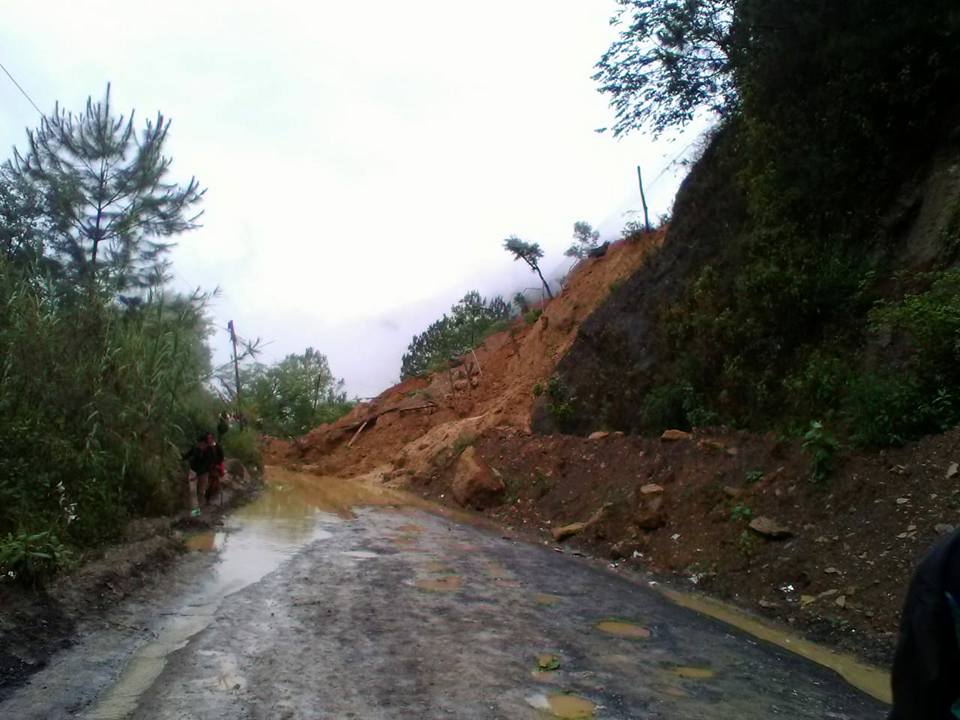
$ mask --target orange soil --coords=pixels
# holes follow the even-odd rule
[[[529,430],[534,384],[545,383],[574,340],[580,323],[608,296],[611,284],[628,278],[662,242],[662,232],[638,241],[613,243],[603,258],[583,260],[571,273],[561,293],[547,304],[539,320],[527,326],[521,318],[508,330],[488,337],[474,352],[465,354],[463,368],[439,372],[429,377],[409,379],[386,390],[371,403],[363,403],[337,422],[319,427],[292,443],[268,439],[263,452],[269,463],[301,463],[315,466],[316,472],[352,476],[375,471],[393,471],[391,478],[426,471],[434,457],[462,437],[474,436],[493,426],[510,426]],[[357,430],[365,419],[371,420],[357,436]]]

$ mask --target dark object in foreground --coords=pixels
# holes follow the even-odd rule
[[[960,598],[960,531],[956,531],[926,554],[915,572],[909,588],[902,615],[900,633],[892,671],[892,684],[894,704],[888,720],[955,720],[960,717],[960,611],[955,604]]]

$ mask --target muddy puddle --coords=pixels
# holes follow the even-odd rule
[[[744,613],[724,603],[701,596],[660,588],[661,592],[674,603],[724,622],[760,639],[764,640],[835,671],[851,685],[879,700],[890,704],[892,700],[889,673],[866,664],[849,655],[837,652],[789,634],[776,627]]]
[[[604,620],[599,622],[595,625],[596,629],[602,632],[622,638],[639,640],[642,639],[649,639],[651,636],[651,631],[647,628],[631,622],[616,620]]]
[[[531,706],[543,712],[545,716],[570,720],[586,720],[595,716],[596,706],[588,700],[573,694],[557,693],[531,695],[527,700]]]
[[[184,542],[191,551],[218,553],[207,578],[185,598],[183,605],[155,630],[154,638],[138,649],[113,687],[85,717],[93,719],[123,718],[135,712],[140,697],[154,682],[163,670],[170,654],[185,646],[192,637],[209,626],[224,598],[260,580],[309,543],[331,537],[330,533],[320,527],[321,523],[354,518],[353,508],[404,504],[400,496],[387,490],[349,481],[308,476],[276,468],[268,468],[264,490],[253,501],[230,514],[225,529],[192,534]],[[375,555],[357,550],[353,555],[359,559]]]

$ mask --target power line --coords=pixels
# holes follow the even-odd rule
[[[0,68],[34,108],[42,117],[45,116],[43,112],[24,89],[4,66],[0,62]]]
[[[695,143],[701,139],[700,134],[692,140],[676,155],[668,162],[664,166],[660,172],[650,184],[647,188],[649,191],[655,185]]]

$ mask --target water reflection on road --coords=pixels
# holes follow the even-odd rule
[[[139,648],[115,685],[86,717],[100,719],[124,717],[135,710],[139,698],[152,684],[164,669],[169,654],[185,646],[190,639],[209,625],[224,598],[260,580],[309,543],[330,537],[332,533],[321,528],[319,523],[353,518],[353,507],[392,504],[399,498],[388,490],[334,478],[319,478],[271,467],[263,492],[251,502],[231,514],[224,529],[194,534],[185,541],[189,549],[204,552],[217,551],[218,557],[209,577],[200,583],[196,591],[188,595],[179,611],[170,615],[157,631],[155,639]]]

